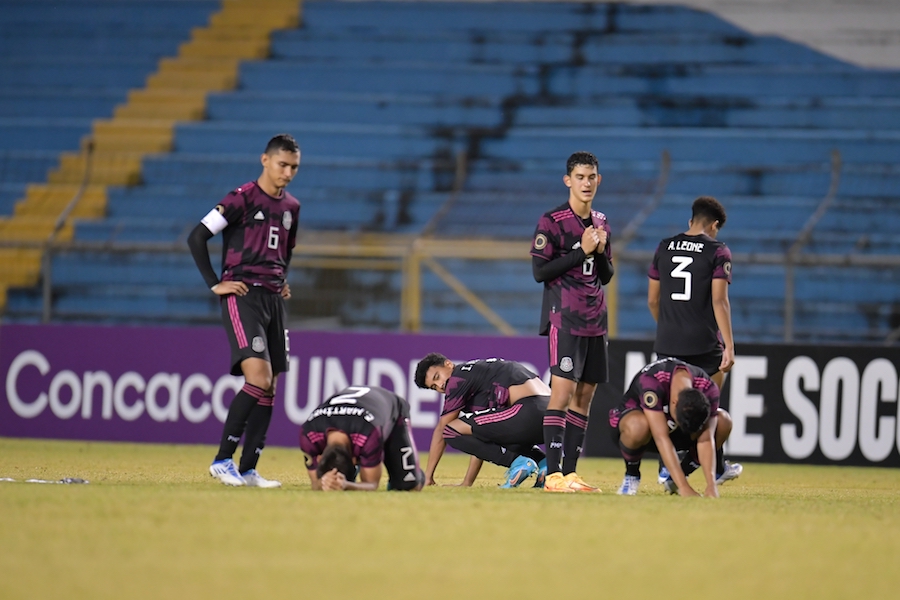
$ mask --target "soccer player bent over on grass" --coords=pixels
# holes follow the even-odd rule
[[[537,445],[543,442],[543,418],[549,402],[550,389],[537,375],[519,363],[496,358],[472,360],[457,366],[440,353],[430,353],[418,363],[414,380],[419,388],[435,390],[445,395],[441,416],[432,436],[425,476],[427,485],[435,485],[434,473],[447,445],[473,457],[461,486],[472,486],[484,460],[507,468],[503,488],[517,487],[533,474],[537,473],[535,487],[543,487],[546,465],[545,454]]]
[[[607,306],[602,286],[608,283],[613,275],[610,227],[604,214],[591,208],[601,178],[596,157],[588,152],[576,152],[569,157],[564,182],[569,189],[569,201],[542,215],[537,225],[531,250],[534,279],[544,284],[540,334],[548,336],[551,377],[551,397],[543,423],[543,433],[547,457],[547,475],[544,490],[550,492],[598,492],[597,488],[586,483],[576,473],[577,460],[581,452],[587,426],[590,406],[597,384],[608,381],[607,335]]]
[[[702,469],[706,482],[704,497],[718,497],[717,484],[724,483],[723,472],[717,470],[717,456],[731,432],[732,422],[729,414],[719,407],[719,388],[702,369],[674,358],[664,358],[645,366],[633,379],[620,405],[609,412],[609,423],[614,440],[619,447],[626,466],[626,473],[618,493],[622,495],[636,495],[640,481],[640,465],[643,454],[648,451],[658,453],[672,477],[666,484],[667,491],[685,496],[700,495],[687,483],[687,476],[698,467]],[[680,462],[678,452],[685,453],[684,463]]]
[[[296,238],[300,203],[284,189],[295,176],[300,163],[300,152],[296,142],[290,135],[282,134],[272,138],[261,157],[262,173],[256,181],[243,184],[227,195],[190,234],[188,242],[193,257],[207,285],[219,297],[223,321],[231,347],[231,375],[244,375],[245,384],[232,401],[223,430],[218,453],[210,467],[210,474],[224,484],[233,486],[280,487],[281,483],[260,477],[256,469],[271,418],[278,374],[288,370],[288,347],[285,302],[291,296],[286,276]],[[207,243],[219,231],[223,237],[222,280],[212,268]],[[245,438],[239,469],[235,466],[232,457],[243,434]]]
[[[659,244],[648,272],[648,307],[657,324],[657,329],[654,349],[659,358],[674,357],[703,369],[721,389],[727,373],[734,365],[734,347],[728,289],[732,276],[731,252],[724,243],[716,239],[727,218],[724,207],[715,198],[703,196],[694,200],[688,231],[662,240]],[[729,480],[741,475],[742,465],[726,462],[725,473]],[[668,471],[661,465],[658,483],[665,484],[669,477]]]
[[[419,467],[417,454],[412,435],[407,401],[388,390],[374,386],[351,386],[337,393],[315,409],[300,429],[300,446],[306,457],[306,465],[313,490],[330,491],[376,491],[382,475],[382,462],[388,473],[388,490],[403,491],[420,491],[424,483],[424,475]],[[354,481],[358,470],[360,482]]]

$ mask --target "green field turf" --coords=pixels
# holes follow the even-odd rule
[[[286,484],[279,490],[231,489],[214,482],[205,471],[215,450],[210,446],[148,445],[0,439],[0,476],[14,479],[80,477],[91,480],[89,485],[52,485],[0,482],[0,599],[37,598],[387,598],[712,598],[896,598],[900,592],[900,470],[746,464],[743,477],[722,487],[720,500],[684,499],[664,495],[655,481],[654,462],[645,465],[645,484],[636,498],[615,496],[623,468],[619,460],[583,459],[580,470],[587,481],[600,484],[604,494],[550,495],[528,488],[498,490],[502,469],[486,465],[475,489],[432,487],[421,493],[311,493],[298,449],[269,448],[262,460],[259,471]],[[449,483],[463,477],[465,458],[449,454],[440,465],[439,481]]]

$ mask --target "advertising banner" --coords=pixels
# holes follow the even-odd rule
[[[739,344],[737,348],[736,362],[724,385],[721,404],[732,416],[734,427],[724,452],[727,458],[782,463],[900,466],[900,404],[898,400],[900,348],[861,346]],[[619,457],[619,451],[612,443],[605,418],[610,408],[617,404],[635,373],[654,358],[651,342],[618,341],[610,343],[610,382],[599,389],[593,404],[586,450],[591,455]]]
[[[7,325],[0,326],[0,436],[66,439],[217,444],[230,401],[244,380],[228,375],[229,351],[224,331],[216,327],[197,328]],[[734,428],[725,452],[729,459],[787,463],[900,466],[900,425],[898,395],[900,348],[859,346],[739,345],[735,366],[726,382],[721,401],[733,418]],[[317,404],[348,385],[382,385],[408,399],[417,447],[426,451],[442,402],[436,392],[416,388],[413,379],[417,361],[434,350],[457,362],[478,358],[499,357],[522,362],[548,380],[546,338],[292,331],[290,371],[279,377],[274,413],[267,443],[296,448],[298,427]],[[611,443],[606,418],[636,372],[654,358],[650,342],[614,340],[610,342],[610,383],[600,386],[593,405],[585,449],[587,455],[619,457],[618,449]]]
[[[243,378],[229,376],[229,350],[225,331],[217,327],[171,328],[50,325],[0,325],[0,374],[4,378],[0,406],[0,436],[92,440],[217,444],[230,401],[243,384]],[[352,333],[290,332],[290,372],[280,375],[267,445],[298,446],[298,425],[303,423],[316,405],[348,385],[381,385],[408,399],[417,447],[426,451],[442,405],[437,392],[418,389],[413,381],[417,362],[429,352],[440,352],[455,362],[495,356],[526,363],[544,377],[547,366],[547,352],[544,337],[523,338]]]

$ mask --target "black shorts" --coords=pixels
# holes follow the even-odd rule
[[[419,466],[417,451],[413,439],[409,413],[409,405],[404,400],[401,404],[401,414],[384,446],[384,457],[383,461],[388,475],[387,489],[397,491],[409,491],[414,489],[425,481],[424,473]]]
[[[706,353],[698,355],[673,355],[662,353],[657,353],[658,359],[667,358],[676,358],[690,364],[700,368],[708,375],[712,376],[718,372],[724,350],[720,347]]]
[[[692,439],[689,434],[685,434],[681,429],[676,429],[670,432],[669,437],[672,442],[676,452],[689,451],[696,459],[697,451],[697,441]],[[620,431],[618,425],[622,418],[627,414],[634,411],[639,411],[642,409],[635,407],[628,408],[620,406],[609,410],[609,420],[611,437],[616,447],[619,447],[620,435]],[[652,435],[650,441],[642,447],[631,450],[660,454]]]
[[[570,380],[596,384],[608,382],[608,344],[606,335],[593,337],[575,336],[551,326],[549,332],[548,340],[549,350],[549,361],[551,374]]]
[[[251,286],[245,296],[229,295],[222,297],[220,301],[223,322],[228,336],[231,349],[231,375],[242,376],[241,361],[250,358],[262,358],[271,364],[274,375],[287,371],[289,346],[284,299],[280,295],[258,286]]]
[[[544,440],[543,435],[543,420],[549,401],[549,396],[528,396],[508,406],[494,408],[474,413],[461,414],[459,419],[471,426],[473,436],[483,441],[505,446],[542,444]]]

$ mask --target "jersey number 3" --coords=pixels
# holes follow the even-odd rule
[[[670,276],[675,279],[683,279],[684,288],[682,292],[672,292],[671,299],[677,301],[689,301],[691,298],[692,280],[692,276],[690,272],[686,270],[689,265],[691,265],[694,259],[687,256],[672,256],[672,262],[676,265],[671,271]]]

